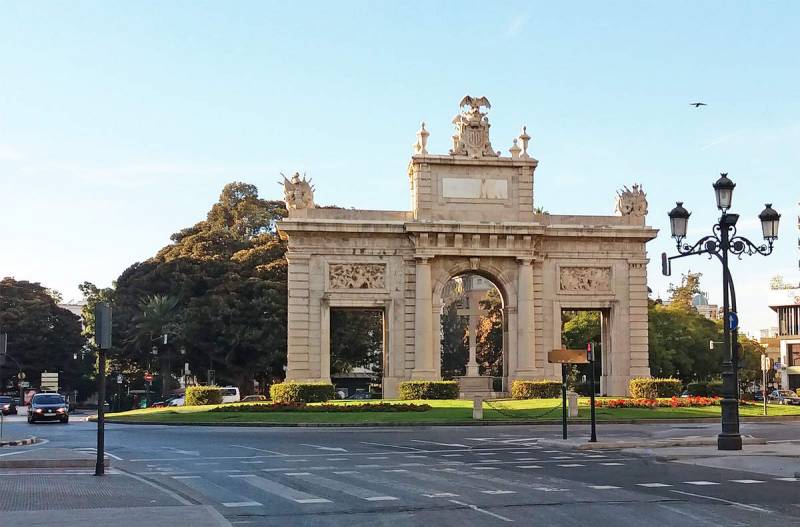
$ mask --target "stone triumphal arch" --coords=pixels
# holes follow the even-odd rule
[[[602,313],[603,344],[602,393],[625,396],[629,378],[649,375],[646,264],[645,244],[656,236],[657,231],[645,225],[647,202],[640,186],[618,192],[616,216],[573,216],[534,213],[534,174],[539,162],[528,154],[530,137],[524,127],[505,157],[490,144],[487,98],[464,97],[454,122],[453,148],[444,156],[427,152],[428,132],[422,124],[407,171],[411,193],[411,211],[386,211],[315,208],[311,183],[297,175],[283,181],[289,217],[279,223],[279,232],[288,242],[288,353],[287,380],[330,380],[330,311],[336,308],[381,309],[384,321],[383,396],[396,397],[401,380],[440,378],[440,317],[443,287],[452,277],[470,272],[489,278],[501,292],[503,299],[504,388],[516,379],[559,378],[560,366],[547,363],[547,352],[561,347],[561,310],[596,310]],[[468,375],[461,380],[463,392],[487,390],[483,379]]]

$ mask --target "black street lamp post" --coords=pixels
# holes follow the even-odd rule
[[[729,255],[734,255],[741,259],[744,254],[750,255],[759,254],[766,256],[772,253],[774,242],[777,238],[780,216],[769,203],[759,215],[765,244],[757,245],[746,238],[737,234],[736,225],[739,215],[726,212],[731,207],[733,190],[736,185],[723,173],[713,186],[716,196],[717,206],[721,213],[718,223],[713,226],[713,234],[702,238],[692,245],[684,243],[690,214],[679,201],[669,213],[671,234],[675,241],[679,255],[667,258],[666,253],[662,254],[662,272],[668,277],[671,273],[671,260],[688,256],[706,254],[710,257],[716,256],[720,260],[723,270],[723,345],[727,352],[722,367],[723,384],[722,415],[722,431],[718,436],[718,450],[741,450],[742,442],[739,429],[738,388],[738,362],[739,356],[737,308],[735,290],[729,267]]]

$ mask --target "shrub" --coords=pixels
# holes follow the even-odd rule
[[[400,399],[406,400],[425,399],[457,399],[459,394],[459,387],[457,381],[405,381],[400,383],[399,388],[399,393]]]
[[[721,397],[723,394],[723,385],[722,381],[712,381],[707,384],[708,396],[712,396]]]
[[[709,396],[708,383],[703,382],[694,382],[687,385],[688,396],[694,396],[704,397]]]
[[[682,388],[682,384],[680,380],[672,378],[636,378],[629,381],[630,396],[635,399],[655,399],[659,397],[671,397],[680,395]]]
[[[380,402],[382,403],[348,404],[328,404],[308,405],[304,403],[251,403],[225,405],[212,409],[212,412],[334,412],[339,413],[362,412],[418,412],[427,411],[432,408],[426,404],[411,404],[405,403],[395,404]]]
[[[218,386],[190,386],[186,388],[185,395],[185,406],[192,406],[201,405],[222,404],[222,394]]]
[[[561,392],[561,382],[554,380],[539,380],[535,381],[525,380],[516,380],[512,383],[511,394],[512,398],[517,399],[550,398],[555,398],[560,396]]]
[[[290,381],[288,382],[278,383],[270,386],[270,396],[273,401],[277,403],[299,403],[322,402],[335,398],[335,389],[333,384],[325,382],[307,382],[303,383]]]
[[[619,399],[595,400],[595,407],[614,408],[646,408],[669,407],[677,408],[688,407],[701,407],[719,405],[719,399],[706,397],[687,397],[685,398],[674,397],[667,399],[668,398],[652,399],[648,398],[630,399]]]

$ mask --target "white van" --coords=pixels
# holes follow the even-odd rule
[[[222,396],[222,403],[232,403],[240,401],[240,393],[238,387],[228,386],[220,388]]]

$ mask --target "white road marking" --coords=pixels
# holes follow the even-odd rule
[[[220,470],[215,470],[212,472],[217,473],[240,473],[244,472],[243,470],[227,469],[224,469]]]
[[[357,468],[379,468],[383,465],[375,464],[358,464],[354,466]]]
[[[520,465],[515,468],[526,469],[538,469],[542,468],[541,466],[537,465]]]
[[[308,460],[306,459],[298,459],[294,458],[296,459],[284,459],[285,462],[289,463],[308,462]]]
[[[475,505],[469,504],[455,500],[450,500],[450,502],[461,506],[467,507],[477,512],[480,512],[491,516],[504,521],[509,522],[513,522],[513,520],[509,518],[500,515],[484,509],[482,509]]]
[[[246,464],[262,464],[265,462],[263,461],[241,461],[241,463]]]
[[[460,497],[458,496],[460,495],[451,493],[445,492],[441,493],[425,494],[422,495],[429,498],[437,498],[456,497]]]
[[[571,464],[559,464],[556,466],[568,468],[580,467],[584,467],[586,465],[575,463]]]
[[[470,447],[467,445],[456,443],[444,443],[431,441],[421,440],[412,439],[411,441],[420,443],[431,444],[439,446],[453,447],[466,448]]]
[[[405,457],[409,459],[426,459],[430,456],[424,455],[406,455]]]
[[[295,489],[267,479],[253,475],[230,475],[231,478],[235,478],[257,488],[285,499],[304,504],[317,503],[328,503],[330,500],[304,492]]]
[[[195,464],[195,466],[208,466],[217,465],[220,463],[216,462],[198,462],[193,464]]]
[[[671,487],[673,485],[668,484],[658,483],[638,483],[637,486],[640,486],[650,488],[652,488]]]
[[[584,457],[591,458],[605,458],[608,456],[602,455],[588,455]]]
[[[409,471],[405,469],[387,469],[389,470],[384,470],[381,472],[390,473],[404,473]]]
[[[373,497],[369,497],[363,498],[367,501],[391,501],[398,500],[398,498],[391,496],[371,496]]]
[[[175,475],[171,476],[174,479],[198,479],[202,476],[194,475]]]
[[[765,482],[761,480],[743,479],[738,480],[734,479],[735,480],[730,480],[731,482],[743,484],[754,484],[765,483]]]
[[[180,449],[173,447],[163,447],[163,448],[179,454],[186,455],[194,456],[198,456],[200,455],[199,451],[195,450],[186,450]]]
[[[374,456],[372,457],[367,457],[368,460],[382,460],[389,459],[388,457],[384,456]]]
[[[515,452],[510,452],[510,454],[517,455],[522,455],[530,453],[527,451],[513,451]]]
[[[124,475],[154,488],[166,494],[179,503],[183,505],[193,505],[191,502],[169,489],[147,479],[126,471],[118,469],[114,472]]]
[[[400,463],[399,466],[408,467],[413,467],[424,466],[424,464],[422,463]]]
[[[701,480],[699,481],[690,481],[684,482],[684,483],[697,486],[708,486],[719,485],[719,482],[714,482]]]
[[[496,467],[478,466],[476,467],[472,467],[473,470],[500,470]]]
[[[298,479],[305,481],[314,485],[318,485],[323,486],[335,492],[342,492],[367,501],[393,501],[398,499],[396,497],[380,494],[372,490],[356,486],[341,480],[331,479],[315,474],[306,476],[297,476]]]
[[[229,446],[240,448],[251,450],[273,454],[280,456],[287,456],[287,454],[282,453],[266,449],[259,448],[240,445],[231,445]]]
[[[777,481],[792,482],[796,482],[800,481],[800,478],[796,477],[779,477],[775,478],[772,478]]]
[[[320,445],[308,444],[299,444],[302,446],[306,446],[314,448],[319,450],[335,452],[349,452],[345,449],[340,447],[329,447]]]
[[[624,463],[612,462],[603,462],[599,464],[605,466],[624,466]]]
[[[76,449],[77,450],[88,453],[91,453],[96,455],[97,449],[96,451],[96,447],[85,447]],[[114,459],[121,461],[123,461],[123,458],[111,453],[106,450],[104,450],[104,454]]]
[[[739,507],[748,510],[759,512],[767,513],[771,513],[771,510],[737,502],[727,500],[720,498],[697,494],[681,491],[672,489],[668,491],[670,492],[692,496],[725,503]]]
[[[463,457],[463,454],[445,454],[441,457]]]
[[[286,476],[296,476],[305,475],[309,475],[312,473],[306,472],[288,472],[283,474]]]
[[[499,463],[502,461],[498,460],[491,460],[485,459],[483,460],[479,460],[478,463]],[[464,464],[461,462],[446,462],[449,464]]]
[[[479,491],[482,493],[492,495],[514,494],[516,494],[516,491],[504,490],[487,490],[483,491]]]
[[[514,461],[520,462],[531,461],[536,461],[539,459],[537,458],[518,458]]]
[[[360,472],[356,471],[334,471],[333,473],[338,475],[357,474]]]
[[[618,489],[621,487],[610,485],[590,485],[587,487],[597,490],[607,490]]]
[[[569,460],[574,458],[571,456],[553,456],[555,457],[551,457],[551,459],[556,460]]]
[[[348,459],[346,458],[326,458],[326,461],[348,461]]]
[[[362,441],[361,444],[365,444],[370,445],[387,447],[392,448],[396,448],[409,450],[414,451],[420,451],[420,449],[415,448],[406,446],[381,443],[373,442],[366,442]]]
[[[487,456],[496,455],[496,453],[494,452],[476,452],[475,455],[480,456]]]
[[[263,505],[259,502],[251,501],[246,501],[242,502],[226,502],[222,503],[223,506],[231,508],[242,507],[259,506]]]

